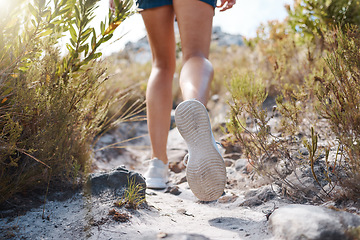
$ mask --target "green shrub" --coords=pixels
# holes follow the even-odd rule
[[[244,148],[244,152],[257,172],[283,183],[292,191],[302,191],[306,198],[311,186],[300,185],[287,177],[308,162],[315,179],[327,196],[332,196],[322,186],[324,180],[329,181],[331,190],[337,183],[343,187],[342,196],[358,199],[360,193],[359,180],[359,158],[360,154],[359,139],[359,107],[360,100],[359,69],[360,65],[359,50],[360,45],[359,22],[359,6],[359,1],[295,1],[294,10],[290,10],[290,18],[281,23],[272,22],[259,28],[257,37],[248,41],[248,45],[254,52],[256,67],[249,65],[249,70],[258,74],[245,75],[243,70],[233,76],[230,86],[231,99],[229,103],[231,108],[228,130]],[[268,125],[273,113],[264,111],[261,106],[265,98],[265,91],[271,96],[276,96],[276,110],[281,120],[277,127],[275,137]],[[330,146],[318,146],[317,142],[319,134],[326,137],[331,136],[329,143],[336,137],[338,147],[335,162],[329,160]],[[323,151],[325,153],[323,174],[315,175],[314,167]],[[309,152],[309,159],[293,157],[302,142]],[[322,132],[316,133],[320,119],[322,123]],[[282,163],[281,169],[289,172],[279,172],[279,159]],[[350,27],[347,23],[355,24]],[[311,140],[305,140],[308,136]]]
[[[325,40],[325,36],[328,31],[340,26],[343,30],[347,24],[350,24],[360,26],[360,5],[359,0],[295,0],[293,8],[288,7],[289,19],[289,24],[293,30],[301,35],[301,39],[319,40],[318,44],[324,47]]]
[[[310,190],[300,182],[295,182],[288,177],[291,173],[295,172],[297,167],[302,164],[302,161],[294,158],[294,151],[293,146],[297,141],[297,136],[293,134],[298,129],[295,123],[288,123],[287,129],[280,130],[280,136],[278,133],[279,129],[271,129],[270,124],[271,119],[279,112],[275,107],[272,109],[263,109],[262,105],[267,96],[266,89],[262,81],[261,77],[251,74],[244,75],[234,74],[229,87],[231,95],[231,99],[229,103],[231,109],[229,121],[226,126],[228,130],[234,138],[233,140],[239,142],[243,149],[243,153],[248,159],[251,166],[248,170],[252,169],[267,181],[276,182],[282,186],[284,191],[289,196],[298,198],[297,201],[312,197]]]
[[[325,60],[331,72],[319,76],[315,78],[318,85],[316,96],[319,101],[318,109],[321,116],[328,120],[331,130],[336,136],[340,150],[340,154],[338,163],[341,167],[341,171],[345,171],[345,176],[339,177],[339,182],[346,190],[348,196],[357,199],[360,195],[360,187],[359,183],[360,177],[360,97],[360,57],[359,53],[360,43],[360,29],[356,26],[347,26],[344,31],[339,29],[332,35],[333,37],[328,39],[331,50]]]
[[[103,86],[106,79],[103,75],[105,71],[94,60],[101,56],[98,47],[103,43],[111,39],[114,30],[131,12],[131,0],[117,4],[115,12],[109,11],[109,16],[107,21],[101,23],[99,36],[89,24],[92,19],[97,0],[41,0],[27,1],[17,0],[9,8],[6,16],[0,18],[0,179],[0,204],[15,193],[37,185],[43,186],[50,179],[64,182],[75,181],[89,170],[91,147],[95,136],[107,125],[106,117],[109,101],[105,101]],[[67,44],[68,54],[62,57],[58,45],[58,41],[65,33],[69,33],[71,41]]]

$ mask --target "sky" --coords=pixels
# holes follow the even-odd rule
[[[246,37],[252,37],[256,36],[256,29],[261,23],[265,23],[269,20],[273,20],[277,19],[280,20],[284,19],[287,15],[285,8],[285,4],[292,4],[294,0],[237,0],[237,2],[232,9],[230,9],[224,12],[215,11],[215,15],[213,21],[213,26],[220,26],[224,32],[235,34],[240,34]],[[117,39],[121,37],[121,39],[113,43],[102,48],[103,54],[108,55],[121,50],[128,41],[135,41],[145,36],[146,34],[145,28],[140,14],[135,14],[123,22],[115,32],[114,39]],[[96,11],[96,17],[94,20],[94,27],[99,26],[98,22],[104,19],[108,12],[108,4],[109,0],[100,0],[99,7]]]

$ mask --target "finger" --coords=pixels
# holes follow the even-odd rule
[[[223,7],[220,11],[221,12],[225,11],[232,8],[235,3],[235,1],[231,1],[226,3],[228,4],[227,5]]]
[[[220,5],[215,6],[218,8],[222,8],[225,4],[227,1],[228,0],[221,0],[221,1]]]

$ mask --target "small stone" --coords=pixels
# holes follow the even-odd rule
[[[248,162],[248,160],[243,158],[242,159],[238,159],[235,163],[235,167],[236,171],[240,171],[245,167],[247,166]]]
[[[242,155],[239,153],[228,153],[230,154],[226,154],[225,153],[224,158],[235,160],[236,160],[240,159]]]
[[[183,176],[180,180],[176,182],[176,185],[183,184],[181,183],[187,182],[187,180],[186,176]]]
[[[224,159],[224,162],[226,167],[230,167],[234,165],[234,161],[229,159]]]
[[[178,186],[169,186],[165,191],[165,193],[169,193],[175,195],[176,195],[176,196],[181,194],[181,192]]]
[[[169,235],[167,233],[161,232],[157,234],[157,238],[165,238]]]
[[[188,216],[194,217],[194,215],[190,213],[189,213],[184,209],[180,209],[177,211],[180,215],[181,214]]]
[[[245,193],[245,200],[239,205],[242,206],[246,206],[250,207],[257,206],[261,205],[263,202],[266,202],[274,198],[276,195],[269,185],[264,187],[256,190],[251,190]]]
[[[231,203],[235,202],[238,197],[239,196],[233,195],[227,195],[220,197],[218,200],[219,203]]]
[[[170,162],[169,164],[169,168],[172,172],[177,173],[183,172],[182,171],[186,168],[184,164],[182,163],[184,162]]]
[[[309,155],[309,152],[307,148],[300,148],[299,151],[301,155],[305,156]]]

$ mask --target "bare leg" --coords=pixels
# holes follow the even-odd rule
[[[166,152],[168,134],[170,127],[170,114],[172,106],[172,82],[175,69],[175,48],[174,25],[174,12],[172,6],[157,7],[159,8],[147,9],[141,13],[146,27],[153,57],[152,68],[147,87],[146,97],[147,99],[147,117],[149,133],[152,147],[152,158],[156,157],[161,160],[166,164],[168,160]]]
[[[184,100],[192,99],[196,99],[206,105],[208,98],[209,87],[214,74],[212,65],[208,59],[212,29],[212,22],[214,11],[213,7],[201,1],[187,0],[174,0],[173,3],[179,27],[183,54],[183,67],[180,76],[180,85]]]

